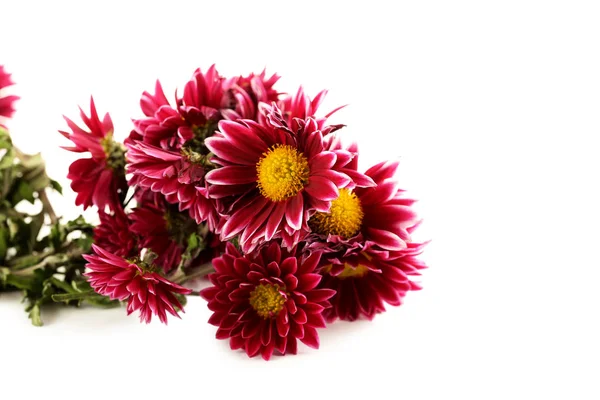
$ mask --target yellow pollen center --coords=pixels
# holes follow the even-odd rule
[[[369,270],[366,266],[362,265],[353,266],[347,263],[344,266],[344,270],[338,275],[334,277],[341,279],[352,278],[359,278],[363,277],[367,274]],[[323,273],[328,273],[332,270],[332,265],[328,265],[323,268]]]
[[[256,167],[257,171],[257,181],[258,187],[262,195],[268,199],[276,202],[284,200],[297,195],[304,187],[308,183],[309,173],[309,169],[308,162],[305,156],[293,147],[288,145],[277,145],[263,154]]]
[[[319,212],[313,215],[309,221],[310,226],[314,232],[326,235],[330,234],[334,235],[338,235],[346,239],[353,237],[359,232],[364,214],[361,205],[360,201],[356,195],[347,189],[340,189],[338,198],[332,201],[330,210],[327,214]]]
[[[349,278],[354,277],[360,278],[367,274],[368,270],[368,268],[362,265],[359,265],[355,267],[352,267],[348,265],[345,265],[345,267],[343,271],[337,277],[341,279]]]
[[[286,300],[285,296],[281,293],[279,285],[275,284],[266,284],[268,285],[260,284],[250,294],[249,300],[250,304],[260,317],[265,319],[275,317],[281,311]]]

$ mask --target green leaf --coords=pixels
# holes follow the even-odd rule
[[[199,237],[196,233],[192,233],[189,237],[188,239],[187,252],[190,252],[196,249],[199,245]]]
[[[17,193],[15,197],[13,197],[13,204],[15,205],[19,203],[23,198],[33,204],[35,200],[33,195],[34,191],[30,184],[24,180],[20,180],[17,190]]]
[[[58,222],[51,227],[51,231],[49,235],[49,239],[54,249],[60,249],[66,239],[67,234],[65,231],[65,227]]]
[[[59,182],[56,181],[51,179],[50,182],[50,186],[56,191],[61,194],[62,194],[62,187]]]
[[[40,231],[44,223],[45,215],[43,211],[38,214],[34,216],[32,216],[32,220],[29,224],[30,228],[30,236],[29,241],[30,245],[29,247],[33,249],[37,240]]]
[[[35,303],[29,312],[29,317],[32,321],[32,325],[40,327],[43,326],[43,322],[41,319],[41,312],[39,304]]]
[[[7,264],[14,270],[18,270],[27,268],[37,264],[41,261],[40,259],[40,255],[33,254],[29,254],[19,257],[11,258]]]
[[[93,296],[85,299],[84,301],[92,306],[100,308],[114,308],[119,306],[120,304],[121,303],[117,300],[112,300],[108,297],[99,295],[95,296]]]
[[[67,302],[72,300],[76,300],[87,299],[91,297],[98,296],[98,294],[92,290],[84,292],[74,293],[55,294],[51,296],[53,301],[58,302]]]
[[[46,282],[47,282],[66,292],[67,293],[79,293],[81,292],[71,285],[54,277],[50,277]]]
[[[7,148],[9,149],[5,153],[0,160],[0,170],[6,169],[12,167],[14,164],[15,156],[14,152],[11,148]],[[6,143],[4,143],[0,141],[0,149],[6,149]]]
[[[7,226],[3,223],[0,222],[0,261],[5,259],[8,251],[9,241],[9,230]]]
[[[0,267],[0,288],[2,288],[6,286],[6,280],[8,276],[10,273],[10,269],[5,267]]]
[[[31,291],[34,291],[36,287],[36,280],[34,276],[23,276],[12,274],[6,276],[5,283],[19,289]]]

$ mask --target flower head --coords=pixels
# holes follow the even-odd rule
[[[77,193],[76,205],[82,205],[86,208],[95,205],[102,210],[107,206],[114,211],[120,204],[119,197],[125,194],[127,187],[124,171],[125,160],[124,156],[125,150],[123,146],[113,140],[113,123],[108,113],[100,121],[93,99],[91,99],[90,112],[89,118],[80,108],[80,114],[83,121],[88,130],[82,129],[68,118],[64,117],[72,132],[58,131],[64,136],[73,142],[74,146],[70,147],[63,147],[67,150],[79,153],[89,152],[92,157],[77,160],[71,164],[67,177],[71,180],[71,188]]]
[[[185,122],[181,116],[177,111],[169,102],[165,95],[160,83],[157,79],[155,86],[155,93],[143,92],[140,105],[145,117],[133,120],[135,130],[130,134],[130,139],[141,140],[152,145],[167,149],[176,147],[181,144],[182,139],[176,134],[179,128],[185,126]]]
[[[231,349],[242,349],[251,357],[260,354],[265,360],[269,359],[275,350],[282,354],[297,354],[297,339],[310,347],[318,348],[319,341],[316,329],[325,327],[325,321],[322,315],[323,310],[329,307],[328,299],[334,294],[333,290],[316,288],[322,276],[314,272],[321,256],[316,252],[307,258],[298,257],[293,253],[282,250],[277,242],[273,242],[252,253],[242,256],[231,243],[227,245],[226,254],[214,260],[215,273],[208,276],[213,285],[201,291],[201,295],[208,301],[208,307],[213,313],[208,322],[219,327],[216,334],[217,339],[229,339]]]
[[[167,100],[159,82],[157,82],[154,95],[144,91],[141,102],[142,110],[147,117],[133,121],[135,129],[126,142],[128,149],[128,171],[134,174],[131,183],[164,195],[169,203],[178,204],[180,212],[187,210],[197,223],[207,221],[212,229],[216,228],[217,214],[213,203],[208,197],[204,179],[205,174],[212,166],[209,160],[209,152],[203,141],[214,132],[217,122],[223,118],[221,111],[226,106],[224,98],[223,78],[219,75],[214,65],[204,73],[200,69],[196,70],[191,80],[186,84],[182,98],[178,98],[174,107]]]
[[[279,75],[275,74],[267,78],[265,69],[259,74],[251,74],[247,76],[241,76],[229,79],[225,82],[226,94],[229,98],[230,109],[222,111],[225,118],[230,120],[247,119],[258,120],[260,114],[259,112],[261,103],[270,104],[279,100],[280,94],[273,87],[279,79]]]
[[[155,206],[150,204],[145,204],[144,206],[135,208],[131,214],[131,231],[135,233],[140,239],[140,246],[149,249],[158,255],[156,263],[161,266],[166,273],[179,265],[184,248],[174,237],[174,232],[169,230],[169,216],[166,207]]]
[[[106,212],[103,210],[99,210],[100,224],[94,228],[94,244],[117,256],[126,257],[132,256],[136,249],[137,242],[130,229],[130,220],[119,204],[112,212]]]
[[[188,211],[191,217],[198,223],[207,221],[212,230],[217,224],[217,213],[213,201],[208,198],[208,194],[204,180],[205,173],[204,166],[206,162],[206,157],[189,157],[184,150],[178,152],[165,149],[140,141],[128,146],[128,171],[134,174],[130,183],[163,195],[169,203],[178,205],[180,211]]]
[[[327,119],[336,112],[345,107],[346,106],[340,106],[329,112],[324,116],[317,116],[320,107],[328,92],[327,90],[322,90],[312,99],[305,93],[303,88],[301,85],[295,95],[289,95],[285,97],[278,102],[278,106],[280,107],[282,114],[286,120],[288,125],[293,130],[297,129],[296,119],[303,120],[309,118],[314,118],[319,129],[324,129],[327,124]]]
[[[3,89],[13,85],[14,83],[11,78],[11,74],[5,71],[4,66],[0,64],[0,118],[10,118],[13,114],[15,110],[14,105],[15,101],[19,99],[19,97],[14,95],[9,95],[7,96],[2,94]]]
[[[362,315],[370,319],[376,314],[385,311],[384,302],[398,306],[408,291],[421,288],[410,278],[417,275],[426,265],[416,257],[422,252],[424,244],[412,242],[411,233],[419,222],[412,208],[413,200],[405,198],[393,178],[398,165],[395,161],[377,164],[364,173],[376,183],[375,187],[357,187],[353,190],[341,189],[338,198],[333,201],[329,211],[315,213],[308,222],[313,234],[308,239],[307,249],[324,252],[320,266],[323,276],[322,287],[334,289],[337,293],[331,300],[333,307],[325,313],[328,320],[340,319],[354,320]]]
[[[291,131],[282,117],[277,107],[273,107],[263,125],[250,120],[234,121],[220,121],[219,132],[206,140],[206,145],[215,156],[210,160],[219,167],[207,173],[206,180],[210,185],[209,193],[218,203],[226,220],[221,227],[222,240],[227,240],[240,233],[240,243],[244,251],[250,251],[262,241],[267,241],[280,236],[288,247],[294,246],[301,237],[300,233],[308,231],[307,220],[314,211],[328,212],[332,200],[338,197],[340,188],[352,188],[353,182],[349,176],[339,171],[338,157],[348,163],[351,158],[347,152],[325,149],[322,132],[312,118],[298,122],[298,131]]]
[[[192,291],[170,281],[157,273],[155,267],[146,265],[142,262],[130,260],[117,256],[93,244],[94,254],[83,256],[87,261],[88,272],[85,273],[91,286],[97,293],[108,296],[112,299],[117,299],[123,301],[127,300],[127,314],[140,310],[140,320],[147,323],[151,322],[152,316],[158,316],[161,322],[167,323],[167,312],[179,318],[178,311],[183,311],[183,307],[176,295],[186,295]]]

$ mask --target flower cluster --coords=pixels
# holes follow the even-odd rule
[[[5,67],[2,65],[0,65],[0,126],[2,126],[2,119],[7,119],[11,117],[15,111],[14,106],[15,101],[18,100],[18,96],[14,95],[8,95],[4,93],[5,89],[13,85],[13,82],[11,78],[11,74],[5,71]]]
[[[77,194],[77,205],[98,207],[100,223],[94,230],[94,254],[86,256],[89,282],[98,293],[127,302],[128,314],[139,309],[142,321],[149,322],[154,314],[166,323],[166,312],[176,316],[183,307],[181,296],[192,292],[180,284],[208,272],[209,286],[199,292],[213,313],[208,323],[218,326],[217,339],[229,339],[232,349],[243,349],[249,356],[296,353],[298,340],[311,347],[319,347],[318,329],[337,319],[352,321],[362,317],[370,319],[385,310],[385,304],[400,305],[408,291],[421,289],[415,279],[426,266],[419,258],[425,244],[415,242],[410,235],[420,222],[412,207],[414,202],[399,188],[395,178],[398,162],[380,162],[361,173],[358,167],[358,147],[341,141],[341,125],[329,124],[329,117],[340,108],[324,113],[320,109],[326,90],[311,99],[301,88],[290,96],[275,89],[279,76],[263,73],[226,78],[213,65],[207,70],[197,70],[181,92],[170,101],[158,80],[153,92],[144,92],[140,101],[142,117],[134,119],[132,130],[122,144],[115,141],[110,116],[99,117],[92,99],[89,115],[81,111],[84,128],[67,119],[70,132],[60,132],[75,144],[68,150],[89,153],[90,157],[75,161],[68,170],[72,188]]]

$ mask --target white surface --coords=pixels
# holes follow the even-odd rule
[[[78,104],[85,106],[93,93],[100,111],[111,111],[120,138],[128,134],[130,117],[139,116],[138,98],[159,76],[169,91],[182,86],[196,67],[215,63],[224,75],[258,71],[264,66],[283,75],[279,88],[293,90],[302,82],[310,94],[327,87],[332,91],[326,106],[351,103],[334,121],[348,124],[347,133],[358,138],[366,162],[402,156],[401,181],[420,202],[425,222],[419,236],[434,239],[424,255],[430,266],[422,292],[409,294],[405,305],[377,317],[374,322],[338,323],[320,332],[322,347],[318,352],[303,347],[298,357],[277,357],[268,363],[229,350],[226,342],[213,340],[215,328],[204,322],[210,317],[203,300],[192,298],[182,321],[172,319],[169,326],[143,325],[120,310],[100,311],[62,310],[45,315],[45,328],[32,328],[15,296],[0,295],[0,399],[16,392],[28,398],[256,398],[351,398],[448,399],[600,399],[599,288],[600,165],[597,140],[600,126],[600,12],[595,1],[553,1],[359,2],[333,6],[327,2],[273,3],[206,1],[149,3],[59,2],[0,1],[0,60],[13,73],[22,99],[11,125],[16,142],[27,151],[43,151],[52,175],[63,181],[72,156],[56,147],[64,142],[55,130],[64,127],[60,114],[76,117]],[[59,210],[70,217],[78,213],[69,194]]]

